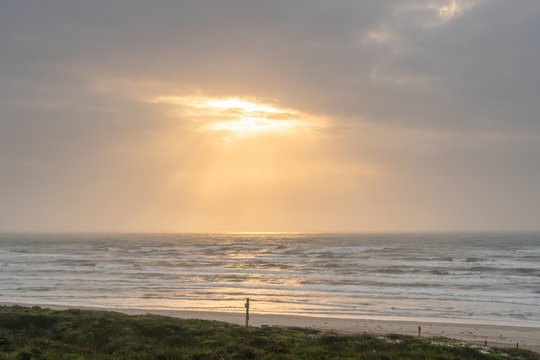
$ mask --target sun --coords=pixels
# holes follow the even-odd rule
[[[241,135],[257,134],[275,132],[284,133],[297,131],[313,125],[313,120],[307,115],[299,111],[280,107],[260,101],[254,98],[228,97],[221,98],[201,96],[160,96],[149,99],[154,103],[163,103],[175,105],[179,108],[176,112],[178,116],[190,118],[201,123],[200,128],[204,130],[219,131]]]

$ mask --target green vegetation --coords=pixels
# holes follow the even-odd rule
[[[20,360],[43,359],[91,360],[98,359],[155,359],[162,360],[187,359],[409,359],[538,359],[538,354],[520,349],[485,349],[462,345],[446,339],[433,340],[394,335],[383,337],[368,335],[342,335],[334,333],[320,333],[313,330],[269,327],[261,328],[247,328],[217,321],[187,320],[151,315],[133,316],[112,312],[71,309],[64,311],[54,311],[38,307],[28,308],[16,307],[0,307],[0,360],[9,359]]]

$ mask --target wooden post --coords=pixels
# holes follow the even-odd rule
[[[418,326],[418,336],[420,339],[421,335],[421,326]]]
[[[485,340],[485,346],[487,346],[487,340]]]
[[[516,348],[519,348],[519,343],[517,341],[516,346]]]
[[[247,298],[246,301],[245,305],[246,311],[246,317],[245,326],[248,327],[249,319],[249,298]]]

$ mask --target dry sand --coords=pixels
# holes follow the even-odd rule
[[[342,333],[391,334],[418,335],[418,326],[421,326],[421,337],[445,337],[475,344],[484,344],[486,340],[490,347],[515,347],[518,342],[520,347],[540,353],[540,327],[507,326],[503,325],[472,324],[416,321],[362,319],[349,319],[325,317],[314,317],[287,315],[250,313],[249,324],[253,326],[268,325],[273,326],[310,328],[324,331],[331,330]],[[194,319],[217,320],[241,325],[245,324],[245,313],[169,310],[114,308],[76,307],[84,309],[101,310],[110,310],[133,315],[149,313],[187,319]],[[48,307],[52,309],[66,309],[70,306],[48,305],[38,304],[42,307]],[[13,303],[2,303],[1,305],[17,305]],[[33,306],[28,303],[21,306]]]

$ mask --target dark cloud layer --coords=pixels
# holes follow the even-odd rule
[[[418,216],[399,222],[399,212],[388,217],[387,229],[513,229],[538,228],[540,205],[536,183],[540,183],[540,101],[540,42],[540,4],[536,1],[481,0],[477,1],[148,1],[50,1],[5,1],[0,4],[0,165],[0,229],[61,229],[64,215],[75,219],[69,229],[129,229],[131,225],[119,215],[148,201],[146,197],[133,195],[159,183],[158,177],[145,171],[151,160],[134,161],[139,150],[126,145],[158,134],[171,120],[159,115],[158,110],[134,95],[144,84],[180,92],[201,91],[212,96],[251,96],[279,101],[281,105],[332,119],[327,132],[327,156],[336,162],[381,164],[389,177],[365,199],[380,204],[379,216],[394,203],[417,202]],[[370,224],[357,224],[354,216],[342,215],[341,220],[327,221],[325,229],[362,230]],[[178,142],[194,144],[175,160],[182,164],[205,150],[201,143],[186,136]],[[116,190],[128,178],[136,178],[133,189]],[[343,207],[343,212],[365,211],[349,204]],[[110,213],[98,214],[104,202],[109,203]],[[75,201],[79,190],[92,194]],[[341,200],[354,197],[335,198],[335,209]],[[313,228],[307,221],[300,229]]]

